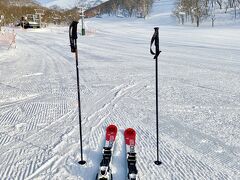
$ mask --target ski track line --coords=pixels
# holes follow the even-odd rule
[[[113,155],[113,160],[112,165],[115,172],[113,175],[114,177],[114,179],[120,179],[118,180],[125,179],[126,177],[126,168],[122,168],[125,166],[126,162],[126,155],[120,152],[122,151],[121,145],[122,143],[125,150],[125,144],[123,141],[123,134],[122,136],[123,131],[119,126],[119,131],[118,136],[115,147],[116,148],[114,153]],[[111,90],[114,95],[115,99],[113,98],[111,101],[113,102],[108,104],[112,104],[114,106],[111,106],[112,110],[108,110],[112,112],[115,107],[116,103],[115,101],[117,100],[117,102],[119,101],[128,94],[129,94],[132,92],[128,90],[131,89],[135,87],[137,85],[135,84],[134,84],[131,86],[128,85],[123,88],[123,85],[118,86]],[[91,130],[92,135],[90,138],[88,145],[89,144],[95,144],[95,143],[99,144],[99,135],[103,136],[105,135],[105,131],[103,128],[99,127],[100,128],[94,128],[96,127],[95,125],[92,131]],[[111,123],[116,123],[118,124],[120,118],[119,117],[117,118],[109,117],[111,118],[105,119],[104,126],[105,127]],[[99,162],[96,162],[97,166],[96,165],[93,167],[89,167],[89,170],[85,171],[85,174],[89,174],[93,169],[97,169],[95,170],[97,173],[98,169]],[[117,161],[118,160],[114,160],[115,158],[120,160],[121,158],[122,166],[124,163],[124,166],[120,167],[115,165],[115,161]],[[95,151],[97,150],[96,147],[91,147],[90,145],[89,149],[96,149]],[[122,173],[118,173],[120,168],[123,175],[119,176]],[[99,146],[98,151],[99,151],[103,148]],[[90,152],[88,155],[88,157],[92,157]],[[103,97],[99,100],[103,101]],[[116,168],[117,166],[118,171],[117,173]],[[101,160],[101,156],[99,159],[99,161]],[[114,114],[116,113],[112,113],[110,114]],[[99,130],[96,129],[100,129],[100,133]],[[115,120],[114,121],[114,122],[111,121]],[[94,160],[89,160],[92,161]],[[120,147],[119,145],[120,143]]]
[[[16,100],[9,103],[0,103],[0,109],[5,108],[11,107],[12,106],[16,106],[22,103],[34,100],[38,98],[40,98],[40,96],[38,95],[33,95],[29,97],[27,96],[25,97],[20,100]]]
[[[10,119],[10,127],[4,119],[8,133],[0,133],[0,143],[5,149],[12,148],[12,151],[7,151],[0,157],[0,161],[12,166],[0,165],[0,178],[16,177],[20,179],[29,178],[52,179],[58,170],[62,170],[60,164],[65,163],[67,173],[75,177],[80,176],[85,179],[94,178],[100,162],[102,145],[101,141],[105,134],[105,128],[109,123],[114,123],[120,128],[114,154],[113,168],[116,178],[120,180],[125,178],[119,174],[124,174],[125,159],[124,142],[122,134],[125,127],[134,127],[137,131],[137,154],[140,179],[219,179],[228,180],[238,176],[237,159],[229,145],[223,146],[224,142],[219,141],[215,142],[218,138],[212,139],[213,132],[209,135],[202,133],[194,123],[189,123],[189,119],[183,119],[183,123],[172,120],[172,117],[180,119],[190,113],[195,113],[196,109],[203,111],[216,111],[207,103],[191,108],[181,104],[171,104],[161,107],[160,111],[162,115],[160,125],[160,158],[163,162],[162,166],[157,167],[152,163],[155,158],[155,133],[151,127],[155,127],[152,106],[145,108],[148,101],[154,99],[148,95],[154,92],[143,84],[148,84],[147,79],[131,87],[131,82],[123,84],[117,82],[118,77],[108,79],[121,85],[100,98],[93,104],[92,109],[86,109],[86,114],[83,122],[85,129],[83,140],[85,145],[84,153],[89,163],[86,168],[80,169],[78,164],[74,171],[68,163],[69,156],[76,160],[80,148],[75,147],[76,141],[70,141],[78,131],[76,109],[72,110],[74,106],[70,104],[76,99],[75,86],[75,74],[74,63],[69,63],[67,54],[61,57],[59,42],[62,38],[57,38],[56,47],[48,47],[47,43],[43,41],[44,34],[36,38],[34,34],[21,35],[27,39],[33,39],[30,44],[35,45],[37,40],[43,43],[35,50],[37,46],[27,47],[41,56],[41,51],[46,51],[46,58],[35,64],[40,70],[36,72],[45,74],[40,83],[34,83],[40,80],[38,76],[31,76],[30,67],[34,64],[32,59],[21,79],[26,79],[26,87],[22,85],[19,91],[13,88],[18,86],[20,79],[13,76],[8,83],[13,83],[12,92],[16,92],[18,96],[27,92],[44,94],[34,99],[34,103],[24,102],[16,105],[10,110],[0,114]],[[197,69],[207,69],[207,71],[236,73],[234,66],[229,70],[222,65],[215,67],[213,61],[209,67],[205,61],[206,57],[203,57],[204,62],[197,65],[195,62],[177,61],[171,58],[169,62],[163,62],[169,65],[189,67]],[[89,82],[94,83],[98,80],[105,85],[109,80],[100,77],[105,75],[94,74],[95,81],[87,77],[87,71],[93,73],[92,69],[85,69],[80,79],[83,85],[80,91],[92,101],[96,98],[99,91],[95,91],[94,86],[89,86]],[[175,81],[165,85],[173,86],[179,82],[195,88],[191,93],[202,92],[221,93],[222,98],[227,90],[221,87],[213,87],[206,84],[195,84],[180,78],[165,78],[166,81]],[[120,36],[125,35],[125,31],[120,35],[106,31],[103,32],[109,36],[109,46],[113,45],[111,37],[122,41]],[[175,93],[184,93],[179,98],[186,99],[185,89],[177,89]],[[231,104],[227,109],[231,114],[235,109]],[[22,140],[20,144],[16,145],[10,139]],[[41,138],[47,137],[43,133],[48,135],[46,140],[41,143]],[[25,54],[30,59],[35,57]],[[196,51],[203,47],[195,47]],[[116,49],[123,47],[115,45]],[[112,86],[108,83],[106,89]],[[64,77],[60,74],[69,74]],[[86,67],[83,63],[82,70]],[[15,136],[19,131],[23,132]],[[200,121],[195,118],[194,122]],[[225,95],[224,100],[229,97]],[[103,49],[98,47],[98,51]],[[177,112],[181,115],[176,116]],[[173,94],[170,98],[174,98]]]
[[[65,138],[63,137],[67,137],[66,138],[73,133],[74,129],[70,129],[62,133],[62,136],[61,136],[59,141],[55,143],[51,149],[51,153],[52,152],[55,154],[50,158],[52,159],[47,160],[45,164],[41,165],[41,167],[39,168],[32,174],[28,177],[27,178],[27,179],[31,179],[34,178],[40,174],[45,173],[43,174],[47,174],[46,171],[50,171],[50,176],[52,177],[54,176],[54,172],[56,173],[57,170],[60,165],[60,164],[64,164],[64,162],[67,157],[66,155],[69,154],[70,151],[67,151],[72,147],[65,147],[67,146],[64,141]],[[60,153],[59,151],[59,147],[60,148],[65,151]],[[65,146],[63,147],[61,148],[61,146]],[[75,119],[74,117],[73,119]],[[46,179],[46,176],[45,177]]]
[[[208,171],[212,174],[216,174],[213,172],[216,170],[211,169],[205,164],[198,160],[194,160],[192,156],[188,161],[188,165],[190,161],[191,162],[195,162],[190,164],[193,165],[186,168],[191,171],[190,172],[186,172],[182,163],[180,162],[187,157],[189,156],[185,155],[182,157],[180,157],[180,161],[178,161],[178,167],[178,169],[174,168],[176,167],[169,164],[167,166],[171,167],[172,171],[173,172],[177,172],[177,177],[182,177],[179,179],[190,179],[196,176],[192,175],[191,177],[192,172],[196,172],[191,170],[192,167],[198,168],[201,173],[198,174],[199,178],[208,179],[208,174],[210,173],[204,173]],[[164,157],[163,159],[163,163],[165,158],[170,159],[178,157],[179,151],[179,150],[174,153],[169,152],[170,150],[166,151],[168,152],[163,152],[168,149],[170,149],[161,145],[161,153],[163,154],[169,155]],[[140,172],[138,173],[149,171],[150,167],[146,165],[144,168],[143,164],[146,164],[146,162],[139,162],[138,164],[142,165],[139,167]],[[120,120],[125,118],[123,117],[126,117],[123,112],[126,112],[122,109],[121,108],[121,113],[114,112],[116,119]],[[148,138],[149,139],[155,139],[147,136],[150,134],[146,134],[146,131],[142,130],[141,132],[137,132],[137,134],[141,134],[141,137],[145,137],[144,139]],[[154,159],[154,157],[148,157],[148,155],[143,152],[138,152],[138,154],[143,155],[145,155],[145,158],[143,157],[139,159]],[[229,179],[230,177],[225,174],[219,173],[221,174],[218,173],[217,177],[229,177],[227,178],[223,178],[225,179]],[[150,146],[150,148],[147,144],[143,145],[144,149],[155,149]],[[160,173],[157,171],[155,172],[151,172],[151,174],[155,174],[155,178],[159,176]],[[138,138],[136,142],[144,142],[144,141]],[[137,129],[142,129],[138,126],[131,126]],[[127,123],[124,121],[122,122],[123,126]],[[149,153],[147,154],[154,155],[154,153],[147,152]],[[154,144],[154,141],[153,143],[149,142],[147,143],[150,144]],[[172,174],[170,170],[168,174]],[[143,127],[144,126],[140,123],[140,126],[141,126]],[[190,174],[189,177],[185,175]],[[172,132],[173,130],[168,129]],[[135,124],[139,124],[139,123],[135,123]],[[211,176],[215,177],[215,175]],[[175,174],[174,177],[176,178]],[[179,167],[183,167],[181,168],[179,168]],[[172,126],[167,126],[170,127]],[[155,169],[157,168],[152,168]]]
[[[184,80],[182,79],[177,78],[173,77],[163,77],[167,80],[175,81],[183,83],[183,84],[191,86],[196,88],[200,88],[208,90],[212,93],[219,93],[217,94],[221,93],[222,97],[223,96],[229,97],[226,94],[234,96],[236,96],[239,94],[234,93],[224,90],[214,88],[205,86],[203,85],[197,84],[193,82]]]
[[[104,122],[104,118],[107,118],[109,115],[111,111],[110,110],[111,108],[109,107],[114,107],[117,101],[118,100],[124,96],[130,88],[134,87],[134,85],[130,86],[126,85],[123,89],[121,84],[120,86],[116,87],[115,88],[110,90],[109,93],[101,98],[96,102],[94,107],[102,107],[99,109],[89,116],[88,115],[85,121],[87,123],[83,126],[96,128],[99,126]],[[100,119],[100,121],[97,121],[96,124],[92,124],[92,123],[94,119]],[[94,109],[93,107],[90,109]],[[100,104],[102,103],[103,105]],[[95,118],[96,117],[98,118]]]
[[[105,130],[104,130],[99,126],[103,123],[105,124],[104,128],[105,127],[109,124],[111,123],[109,122],[107,117],[110,115],[111,110],[109,110],[110,107],[113,108],[115,107],[116,102],[128,93],[129,93],[129,89],[133,88],[136,85],[134,84],[130,86],[128,85],[124,86],[122,85],[118,86],[111,90],[110,89],[110,94],[107,95],[103,97],[95,103],[100,103],[101,101],[105,102],[104,106],[100,109],[90,116],[88,117],[88,121],[85,122],[93,122],[90,120],[96,116],[99,117],[96,119],[100,119],[97,124],[89,126],[93,128],[91,128],[90,135],[86,144],[94,144],[100,141],[96,140],[99,138],[93,138],[96,137],[94,132],[99,132],[97,133],[104,135]],[[89,145],[88,149],[87,157],[91,157],[91,149],[92,149]],[[87,170],[86,170],[84,174],[88,174],[88,173],[91,169]],[[107,98],[109,98],[109,97],[111,98],[107,101],[111,101],[108,103],[106,103]],[[96,130],[100,128],[101,128],[101,133],[99,133],[100,132]],[[98,165],[96,166],[95,164],[96,173],[97,171],[96,167],[98,167]],[[106,113],[102,113],[106,111],[108,113],[104,114]],[[84,126],[88,127],[87,125]],[[110,97],[114,96],[113,97],[113,98]],[[97,163],[98,164],[101,162]]]
[[[101,112],[107,110],[110,105],[114,105],[115,102],[119,99],[123,97],[126,93],[125,91],[126,91],[134,86],[133,84],[130,88],[127,84],[125,87],[121,87],[123,86],[121,85],[114,88],[115,89],[110,90],[110,93],[104,96],[98,100],[97,101],[95,106],[98,107],[99,107],[100,102],[104,102],[104,104],[100,109],[96,111],[91,115],[88,118],[88,122],[94,117],[99,114],[101,114]]]
[[[69,60],[68,61],[69,57],[63,57],[59,55],[58,56],[59,53],[56,54],[58,55],[54,55],[56,56],[51,55],[51,51],[49,53],[49,57],[54,58],[60,60],[60,59],[63,60],[62,62],[70,67],[72,72],[70,76],[71,77],[71,81],[75,83],[73,84],[74,90],[74,91],[73,95],[75,95],[70,97],[72,98],[76,98],[76,92],[75,94],[76,84],[75,79],[76,79],[75,75],[76,71],[75,73],[75,68],[74,59],[72,64]],[[84,74],[80,74],[80,78],[81,86],[80,85],[81,94],[87,95],[91,95],[93,94],[93,90],[87,85],[87,80],[83,78],[85,77]],[[50,50],[55,51],[53,52],[60,52],[54,48],[51,48],[50,46]],[[49,48],[48,49],[44,48],[47,51],[49,51]],[[69,72],[66,72],[66,74],[69,74]],[[61,69],[66,67],[64,66]],[[73,58],[72,56],[71,59]],[[63,84],[65,83],[64,81]]]
[[[44,114],[39,112],[38,104],[36,101],[36,106],[33,106],[33,113],[34,111],[37,112],[33,114],[33,118],[30,118],[34,120],[31,124],[30,122],[30,127],[26,130],[29,130],[27,131],[35,129],[37,123],[38,123],[35,118],[39,114]],[[24,173],[18,176],[22,177],[22,178],[27,176],[32,173],[32,172],[34,168],[33,169],[31,165],[31,170],[24,170],[25,173]],[[60,70],[59,72],[56,68],[58,68],[53,64],[50,66],[55,67],[55,70],[53,70],[54,74],[60,74]],[[42,116],[38,119],[46,120],[46,118],[42,118],[47,116],[45,115],[43,116]],[[8,174],[12,174],[11,173],[10,169],[9,171],[7,171]],[[48,74],[48,71],[45,70],[45,74]],[[55,117],[51,115],[51,119],[52,119]],[[47,107],[43,109],[50,109],[46,106]],[[32,110],[27,110],[30,112],[32,112]],[[6,174],[3,176],[8,177]],[[29,119],[29,117],[26,117],[26,119]],[[29,140],[30,137],[29,136],[27,140]],[[13,118],[9,117],[12,119],[15,119]],[[63,67],[60,68],[63,69]],[[49,61],[48,64],[50,63]],[[44,123],[46,122],[41,122]],[[38,163],[33,163],[36,164]],[[59,114],[58,112],[57,114]],[[56,72],[58,73],[55,73]]]
[[[70,112],[60,118],[59,119],[59,120],[52,123],[47,126],[44,127],[38,130],[39,131],[31,134],[32,135],[25,137],[27,138],[22,138],[10,136],[11,137],[15,140],[17,141],[21,141],[27,144],[38,147],[39,149],[40,147],[36,145],[33,144],[35,143],[30,143],[29,141],[33,138],[35,138],[35,135],[38,136],[40,135],[38,134],[44,131],[50,127],[48,126],[52,126],[58,123],[58,121],[61,121],[63,117],[64,118],[69,116],[69,114],[73,114],[73,110],[72,112]],[[8,151],[3,152],[6,153],[8,153],[6,152],[11,151],[11,148],[8,147],[14,147],[15,142],[10,143],[12,144],[7,144],[7,146],[4,146],[3,149],[5,148],[7,150],[8,148]],[[43,150],[45,150],[44,147]],[[7,133],[6,135],[8,135]]]
[[[35,162],[33,162],[34,159],[33,159],[31,164],[30,163],[30,167],[28,167],[25,171],[25,173],[21,176],[25,177],[29,176],[31,174],[36,171],[36,168],[32,167],[32,164],[33,163],[34,164],[38,164]],[[62,121],[65,121],[65,119],[67,116],[71,116],[72,113],[69,114],[59,119]],[[5,177],[9,177],[8,176],[7,174],[12,174],[9,169],[8,173],[4,175]],[[54,147],[57,147],[57,143],[58,145],[61,141],[60,142],[56,142],[56,143],[53,148],[50,148],[50,149],[54,149]],[[48,161],[44,160],[44,162],[43,160],[44,164],[46,163],[49,164]],[[34,145],[31,143],[30,145],[29,142],[23,141],[29,144],[30,146]],[[47,150],[48,149],[43,149],[42,148],[43,152]],[[67,131],[66,133],[64,132],[63,132],[64,135],[67,135]],[[37,135],[38,137],[40,133],[41,135],[41,130],[38,135],[37,133]],[[37,146],[34,147],[37,147],[39,150],[39,148],[38,144]],[[53,124],[51,125],[55,127],[55,124]],[[31,139],[33,139],[36,137],[31,137]],[[16,154],[14,151],[11,153]],[[62,129],[58,127],[57,127],[57,129]],[[45,128],[45,132],[47,129],[48,128]],[[47,127],[51,129],[53,128]],[[61,136],[59,136],[60,138],[61,140]],[[62,123],[59,124],[62,125]],[[30,139],[27,140],[30,141]],[[39,166],[42,167],[42,166],[43,165]],[[38,170],[41,171],[41,170],[42,169]],[[12,170],[13,172],[15,171],[13,170]],[[38,172],[37,170],[36,174]],[[52,156],[51,154],[50,157]],[[43,129],[42,131],[44,131]],[[49,150],[49,146],[48,148]],[[36,159],[38,159],[37,157]],[[47,166],[43,166],[45,167]],[[9,175],[10,176],[12,175]]]
[[[27,103],[19,107],[25,110],[23,115],[22,113],[17,115],[18,120],[20,121],[20,119],[24,122],[28,122],[28,124],[24,126],[24,127],[26,131],[37,130],[35,129],[39,130],[39,127],[38,129],[37,124],[46,124],[48,123],[48,119],[51,118],[55,117],[57,118],[63,114],[67,111],[62,109],[67,109],[67,106],[64,105],[59,107],[62,107],[59,109],[60,113],[57,110],[56,114],[50,114],[48,115],[47,113],[48,109],[51,109],[55,107],[56,107],[60,106],[58,104],[60,103],[57,103],[57,106],[54,105],[54,104],[50,106],[45,104],[33,103],[27,104]],[[2,117],[6,117],[3,119],[13,120],[17,118],[10,117],[6,115]],[[13,125],[16,126],[17,122],[15,121],[13,121]],[[14,110],[15,113],[20,111],[15,111],[20,108],[16,108],[18,109]],[[29,115],[27,114],[31,114],[30,118]],[[50,117],[48,116],[50,115]],[[1,124],[3,124],[2,122]],[[11,111],[10,112],[11,114]]]
[[[110,103],[108,103],[103,106],[105,112],[107,107],[108,108],[115,108],[116,102],[128,93],[131,92],[128,90],[136,86],[134,85],[136,84],[130,85],[132,86],[126,85],[125,87],[122,85],[119,86],[114,88],[115,89],[110,90],[110,94],[112,94],[113,98],[111,98],[107,101],[110,101]],[[107,116],[109,116],[109,112],[106,116],[106,113],[101,119],[100,117],[100,122],[96,125],[92,126],[90,135],[86,144],[95,144],[95,143],[99,144],[99,134],[101,134],[104,136],[105,133],[104,132],[106,131],[98,126],[102,123],[104,123],[104,127],[105,127],[110,124],[112,120],[108,119],[110,118],[107,119]],[[98,171],[98,164],[101,162],[97,162],[97,166],[96,163],[92,163],[96,165],[94,167],[91,167],[91,166],[86,170],[84,174],[89,174],[88,172],[92,171],[93,168],[97,171],[96,172]],[[87,156],[88,158],[91,157],[92,152],[91,149],[95,149],[96,147],[94,148],[90,146],[89,145],[87,152],[88,150]],[[106,102],[106,97],[109,97],[109,94],[105,96],[98,101],[96,102],[98,103],[101,101]],[[97,111],[102,113],[103,109],[101,109]],[[93,160],[91,159],[88,161],[92,162]],[[113,110],[107,110],[107,112],[111,111]],[[101,149],[103,147],[101,147],[97,149]],[[98,118],[99,120],[99,116],[98,114]],[[93,118],[92,116],[89,118]],[[99,133],[99,129],[101,130]],[[85,126],[87,127],[86,124]],[[111,105],[113,106],[110,106]],[[100,116],[101,118],[101,115]]]

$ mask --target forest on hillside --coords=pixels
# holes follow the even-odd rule
[[[61,24],[68,24],[73,20],[78,20],[79,18],[79,13],[75,9],[71,10],[63,11],[59,11],[42,7],[36,4],[37,5],[20,6],[17,4],[11,5],[13,4],[8,4],[4,2],[0,1],[0,16],[2,15],[5,17],[4,18],[1,23],[3,25],[14,24],[21,19],[21,17],[25,16],[28,14],[34,14],[37,12],[34,10],[38,10],[40,9],[44,11],[44,15],[42,17],[42,22],[48,23]]]
[[[93,17],[91,16],[106,14],[111,15],[115,15],[119,16],[120,15],[124,17],[142,17],[144,18],[149,14],[153,4],[154,0],[110,0],[96,7],[91,8],[86,11],[86,15],[89,17]]]
[[[240,0],[178,0],[176,3],[176,8],[174,12],[174,13],[179,20],[180,23],[183,24],[186,22],[196,23],[197,26],[199,26],[201,22],[202,22],[208,18],[210,18],[213,26],[216,19],[216,14],[218,13],[222,13],[226,15],[229,14],[231,15],[233,19],[240,19]]]
[[[220,13],[222,14],[221,18],[225,18],[225,16],[231,16],[233,20],[240,19],[240,0],[176,0],[175,5],[175,9],[173,9],[173,15],[178,19],[180,24],[190,23],[195,24],[198,26],[207,19],[211,20],[213,27],[217,17],[216,15]],[[79,20],[79,9],[76,7],[70,10],[51,9],[43,7],[34,1],[28,0],[0,0],[0,16],[3,15],[5,20],[2,20],[1,25],[13,23],[21,19],[22,16],[26,16],[28,14],[34,14],[36,9],[44,9],[44,14],[42,17],[42,22],[48,23],[61,24],[70,24],[72,20]],[[154,1],[160,1],[158,0],[110,0],[95,7],[90,8],[85,11],[85,17],[89,17],[100,16],[104,14],[107,14],[111,16],[130,17],[138,17],[145,18],[151,11]]]

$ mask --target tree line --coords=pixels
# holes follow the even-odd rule
[[[140,17],[144,18],[149,14],[154,0],[110,0],[100,5],[89,9],[85,12],[87,17],[92,17],[96,15],[100,15],[104,14],[120,16],[127,17]]]
[[[2,25],[13,24],[20,20],[24,16],[28,14],[35,14],[35,9],[44,9],[44,14],[42,17],[42,22],[48,23],[61,24],[70,24],[72,20],[78,20],[80,17],[79,10],[78,8],[74,8],[70,10],[64,10],[50,9],[46,8],[34,3],[32,5],[31,3],[24,7],[22,0],[4,0],[0,2],[0,15],[4,15],[4,19],[1,23]],[[104,14],[120,16],[127,17],[138,17],[145,18],[149,14],[154,0],[110,0],[97,6],[89,9],[85,11],[86,17],[91,17]],[[26,0],[26,2],[31,2],[30,0]]]
[[[35,14],[35,9],[40,9],[44,10],[44,14],[42,17],[42,22],[48,23],[61,24],[70,24],[72,21],[73,20],[79,19],[79,12],[75,9],[65,11],[61,11],[50,9],[37,5],[27,6],[11,5],[8,4],[0,1],[0,16],[2,15],[5,17],[4,18],[1,23],[3,25],[14,24],[20,20],[21,20],[22,17],[27,15],[28,14]]]
[[[213,26],[216,19],[216,13],[219,11],[223,11],[223,9],[225,14],[230,13],[229,11],[234,14],[233,15],[234,19],[236,19],[240,17],[240,6],[240,0],[178,0],[176,3],[176,8],[174,11],[174,13],[178,19],[181,24],[183,24],[186,22],[196,23],[196,26],[199,27],[201,22],[208,18],[210,18]]]

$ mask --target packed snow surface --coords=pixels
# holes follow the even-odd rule
[[[67,27],[61,28],[54,27],[38,30],[17,30],[17,48],[8,50],[4,45],[0,45],[0,179],[73,179],[94,180],[101,160],[101,153],[105,136],[105,128],[110,124],[115,124],[119,129],[116,141],[112,164],[114,180],[124,180],[126,176],[126,170],[125,147],[123,133],[126,128],[131,127],[137,131],[137,166],[141,180],[179,179],[183,180],[192,179],[218,179],[231,180],[240,179],[240,80],[240,40],[239,26],[208,28],[183,27],[174,25],[172,18],[164,13],[146,20],[138,19],[108,18],[90,19],[85,23],[88,29],[96,28],[96,33],[88,36],[79,36],[78,41],[80,84],[81,83],[83,142],[84,159],[88,162],[85,166],[79,166],[80,154],[75,62],[74,55],[70,51]],[[153,163],[156,158],[155,111],[155,63],[149,52],[150,39],[155,25],[160,27],[160,48],[162,52],[159,57],[159,130],[160,160],[164,163],[159,167]]]

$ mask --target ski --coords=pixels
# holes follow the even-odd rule
[[[125,130],[124,135],[126,146],[127,164],[127,176],[128,180],[135,180],[137,179],[137,175],[138,171],[136,167],[136,154],[135,150],[136,138],[136,131],[134,129],[130,128],[129,128]]]
[[[118,130],[116,126],[114,125],[109,125],[106,129],[106,139],[105,144],[103,148],[102,155],[102,160],[100,164],[99,171],[96,177],[96,180],[112,180],[111,163],[112,157],[115,141],[117,134],[117,130]]]

